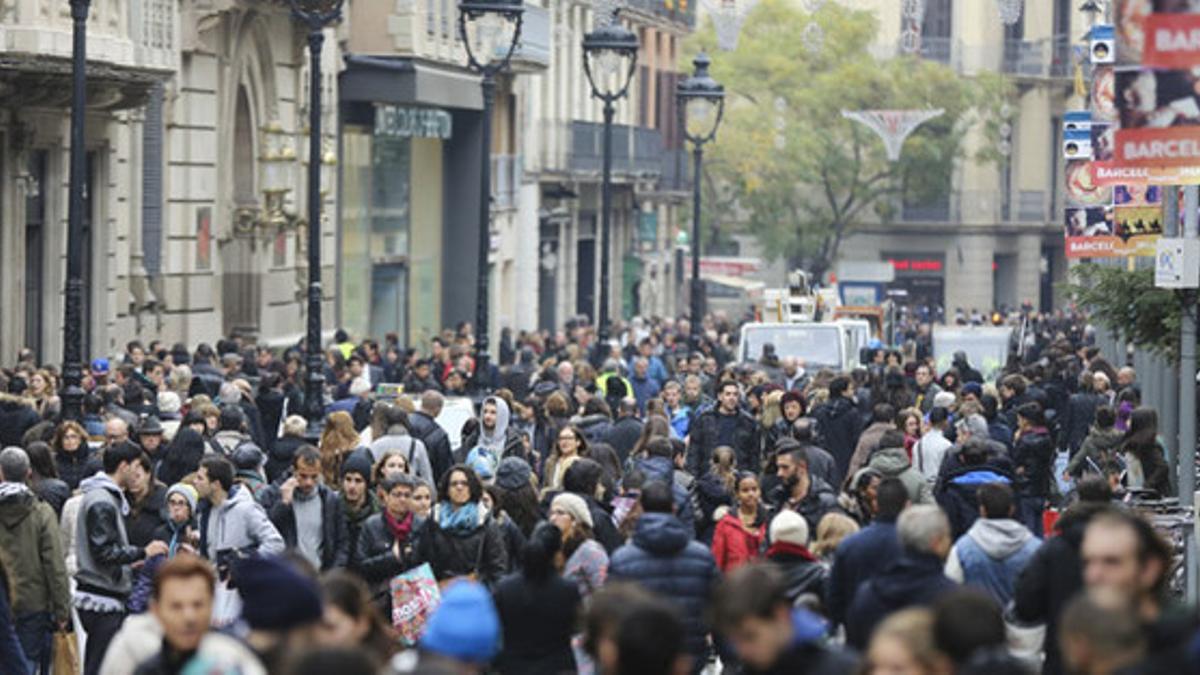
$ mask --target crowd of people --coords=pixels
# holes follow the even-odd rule
[[[733,362],[735,326],[710,317],[695,343],[687,320],[635,320],[602,344],[584,320],[555,333],[504,333],[496,363],[476,364],[470,325],[434,338],[427,353],[339,333],[325,353],[325,414],[318,427],[305,418],[303,353],[255,347],[236,337],[193,348],[131,341],[123,354],[90,362],[80,418],[64,417],[57,369],[25,351],[0,385],[0,672],[18,674],[60,672],[64,651],[77,644],[83,673],[447,673],[665,675],[707,672],[849,674],[1198,672],[1200,641],[1195,613],[1168,592],[1176,551],[1122,499],[1171,496],[1174,483],[1152,409],[1142,406],[1136,371],[1106,361],[1090,343],[1085,317],[1060,314],[1022,317],[1026,337],[1001,372],[987,380],[962,352],[942,370],[934,362],[928,326],[906,326],[898,346],[878,348],[851,373],[816,370],[767,349],[756,363]],[[427,617],[393,605],[395,582],[423,569],[436,581],[436,606]],[[449,429],[444,410],[467,399],[474,415]]]

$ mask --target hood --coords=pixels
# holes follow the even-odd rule
[[[21,408],[33,409],[31,402],[27,399],[8,393],[0,393],[0,409],[7,410],[15,410]]]
[[[889,606],[896,607],[910,604],[913,598],[926,597],[927,589],[931,581],[943,577],[943,563],[937,556],[926,554],[906,553],[873,580],[870,583],[881,599]]]
[[[675,467],[670,459],[663,457],[654,456],[641,459],[636,462],[636,468],[642,472],[648,481],[656,480],[664,482],[670,485],[673,483],[674,471]]]
[[[502,452],[505,445],[510,418],[510,413],[507,403],[499,397],[491,396],[484,399],[483,405],[491,403],[496,407],[497,413],[495,427],[489,432],[480,422],[478,445],[493,451],[499,456]]]
[[[978,518],[968,531],[966,535],[976,542],[990,558],[997,560],[1006,559],[1018,551],[1034,538],[1031,532],[1020,522],[1010,519],[990,519]]]
[[[250,490],[246,489],[239,485],[235,485],[234,489],[225,501],[221,505],[218,509],[219,514],[226,514],[238,506],[247,503],[255,503]]]
[[[638,546],[656,556],[674,555],[683,550],[692,539],[691,534],[679,519],[673,515],[660,513],[648,513],[641,516],[637,524],[633,538],[633,542]]]
[[[80,491],[85,494],[94,490],[107,490],[119,500],[120,504],[120,511],[123,516],[128,516],[130,511],[130,507],[124,493],[110,477],[102,471],[98,471],[97,473],[82,480],[79,485]]]
[[[0,482],[0,523],[10,529],[15,527],[25,519],[33,510],[35,499],[33,494],[25,484],[12,482]]]
[[[871,458],[868,464],[870,467],[878,470],[888,476],[896,476],[908,469],[912,465],[904,448],[890,448],[877,451]]]

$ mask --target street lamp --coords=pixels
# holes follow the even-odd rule
[[[475,336],[475,369],[473,379],[474,388],[481,391],[487,387],[489,328],[489,282],[488,261],[490,246],[492,121],[496,86],[495,75],[506,69],[519,42],[524,12],[523,0],[462,0],[459,4],[459,31],[468,59],[468,67],[481,75],[483,106],[481,128],[480,196],[477,267],[477,298]]]
[[[63,386],[61,398],[63,419],[81,421],[84,392],[82,388],[83,364],[82,344],[86,318],[82,316],[83,282],[83,233],[86,143],[85,136],[86,72],[86,24],[90,8],[90,0],[70,0],[73,25],[72,101],[70,123],[70,149],[67,251],[67,273],[64,303]]]
[[[321,187],[322,148],[321,137],[322,105],[322,84],[321,59],[325,28],[340,19],[343,0],[290,0],[293,17],[307,27],[310,64],[309,101],[309,151],[307,196],[308,204],[308,263],[309,279],[307,297],[308,304],[307,327],[305,345],[306,353],[305,410],[309,425],[308,436],[318,436],[324,417],[324,387],[321,308],[322,297],[321,272],[321,223],[322,196]]]
[[[636,69],[639,44],[637,35],[623,26],[617,19],[618,10],[614,10],[612,20],[589,33],[583,38],[584,66],[593,97],[603,101],[604,126],[603,131],[603,159],[601,205],[601,272],[596,361],[603,361],[608,355],[606,351],[609,334],[610,219],[611,201],[612,126],[616,102],[626,96]]]
[[[725,89],[709,75],[710,58],[702,52],[694,58],[695,73],[677,84],[676,97],[680,126],[687,140],[693,144],[693,211],[691,251],[692,282],[690,299],[691,305],[691,341],[694,350],[699,350],[702,331],[702,305],[703,285],[700,279],[701,235],[701,184],[703,153],[703,146],[714,139],[723,115]]]

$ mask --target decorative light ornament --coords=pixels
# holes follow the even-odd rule
[[[810,54],[815,55],[821,52],[824,45],[825,35],[823,30],[817,22],[813,21],[806,25],[801,34],[801,44]]]
[[[1023,10],[1024,0],[996,0],[999,17],[1005,25],[1014,25],[1020,20]]]
[[[856,111],[842,110],[841,115],[846,118],[863,124],[871,129],[884,141],[888,159],[892,162],[899,160],[904,141],[919,125],[944,113],[942,108],[932,110],[868,110]]]
[[[705,7],[712,19],[716,34],[718,48],[722,51],[734,51],[737,47],[742,27],[748,14],[757,4],[759,0],[704,0]]]

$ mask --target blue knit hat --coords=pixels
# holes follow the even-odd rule
[[[433,614],[419,643],[422,650],[472,663],[489,663],[499,651],[501,632],[499,620],[491,596],[480,583],[463,580],[453,583],[443,594],[440,605]]]

